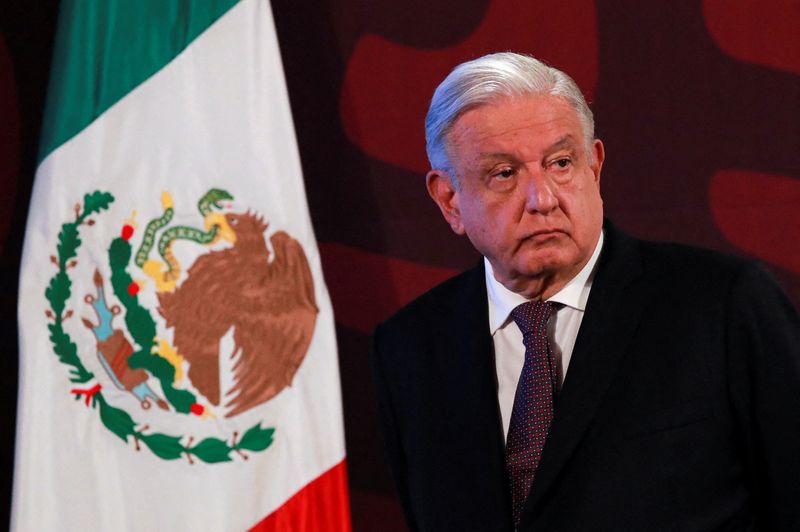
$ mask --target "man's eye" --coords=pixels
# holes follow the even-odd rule
[[[507,179],[512,178],[515,172],[514,169],[510,168],[508,168],[495,173],[493,177],[500,179]]]
[[[562,158],[557,160],[552,163],[556,168],[563,169],[569,167],[571,164],[571,160],[568,158]]]

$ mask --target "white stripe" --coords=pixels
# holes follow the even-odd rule
[[[245,0],[229,11],[170,64],[127,95],[79,135],[49,155],[37,172],[23,258],[20,288],[20,398],[12,528],[24,530],[238,530],[251,526],[285,502],[292,494],[345,457],[333,315],[308,212],[299,159],[269,1]],[[210,187],[224,188],[234,195],[237,207],[262,213],[273,231],[284,230],[303,244],[313,273],[319,314],[312,345],[291,386],[266,404],[234,418],[203,422],[194,417],[148,411],[147,418],[167,433],[224,435],[261,421],[276,428],[275,441],[269,449],[233,463],[213,465],[161,460],[144,447],[138,453],[107,430],[96,412],[71,398],[66,366],[60,364],[47,337],[44,290],[55,270],[49,263],[60,225],[72,217],[72,205],[90,190],[109,190],[117,197],[110,210],[96,217],[97,225],[87,229],[73,278],[87,280],[96,266],[108,273],[107,247],[133,209],[139,209],[139,230],[160,211],[160,191],[172,190],[176,203],[176,223],[199,224],[194,202]],[[75,287],[68,306],[78,313],[65,325],[74,338],[87,338],[79,317],[92,315],[82,301],[86,286]],[[137,418],[146,419],[129,394],[104,386],[104,394]],[[96,355],[85,341],[78,346],[86,366]],[[152,294],[141,294],[146,306],[156,308]],[[95,376],[103,372],[94,358]]]

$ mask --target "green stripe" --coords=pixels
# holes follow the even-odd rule
[[[235,4],[239,0],[62,0],[51,73],[39,155],[40,161],[59,146],[77,134],[111,106],[173,59],[201,33]]]

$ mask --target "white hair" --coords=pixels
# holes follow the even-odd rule
[[[527,55],[510,52],[502,52],[486,55],[461,64],[454,68],[435,90],[425,121],[427,155],[432,168],[448,170],[452,178],[456,178],[453,173],[448,151],[448,135],[457,119],[466,112],[479,106],[495,102],[504,98],[531,95],[549,95],[561,97],[575,110],[581,123],[588,156],[592,157],[592,145],[594,138],[594,119],[581,91],[573,79],[563,72]]]

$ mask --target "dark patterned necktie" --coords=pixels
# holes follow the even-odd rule
[[[506,443],[506,466],[509,478],[514,524],[518,524],[524,503],[530,491],[554,414],[553,397],[557,382],[556,362],[547,335],[547,323],[554,308],[553,302],[530,301],[516,307],[510,314],[523,334],[523,342],[525,346],[525,360],[516,391]]]

